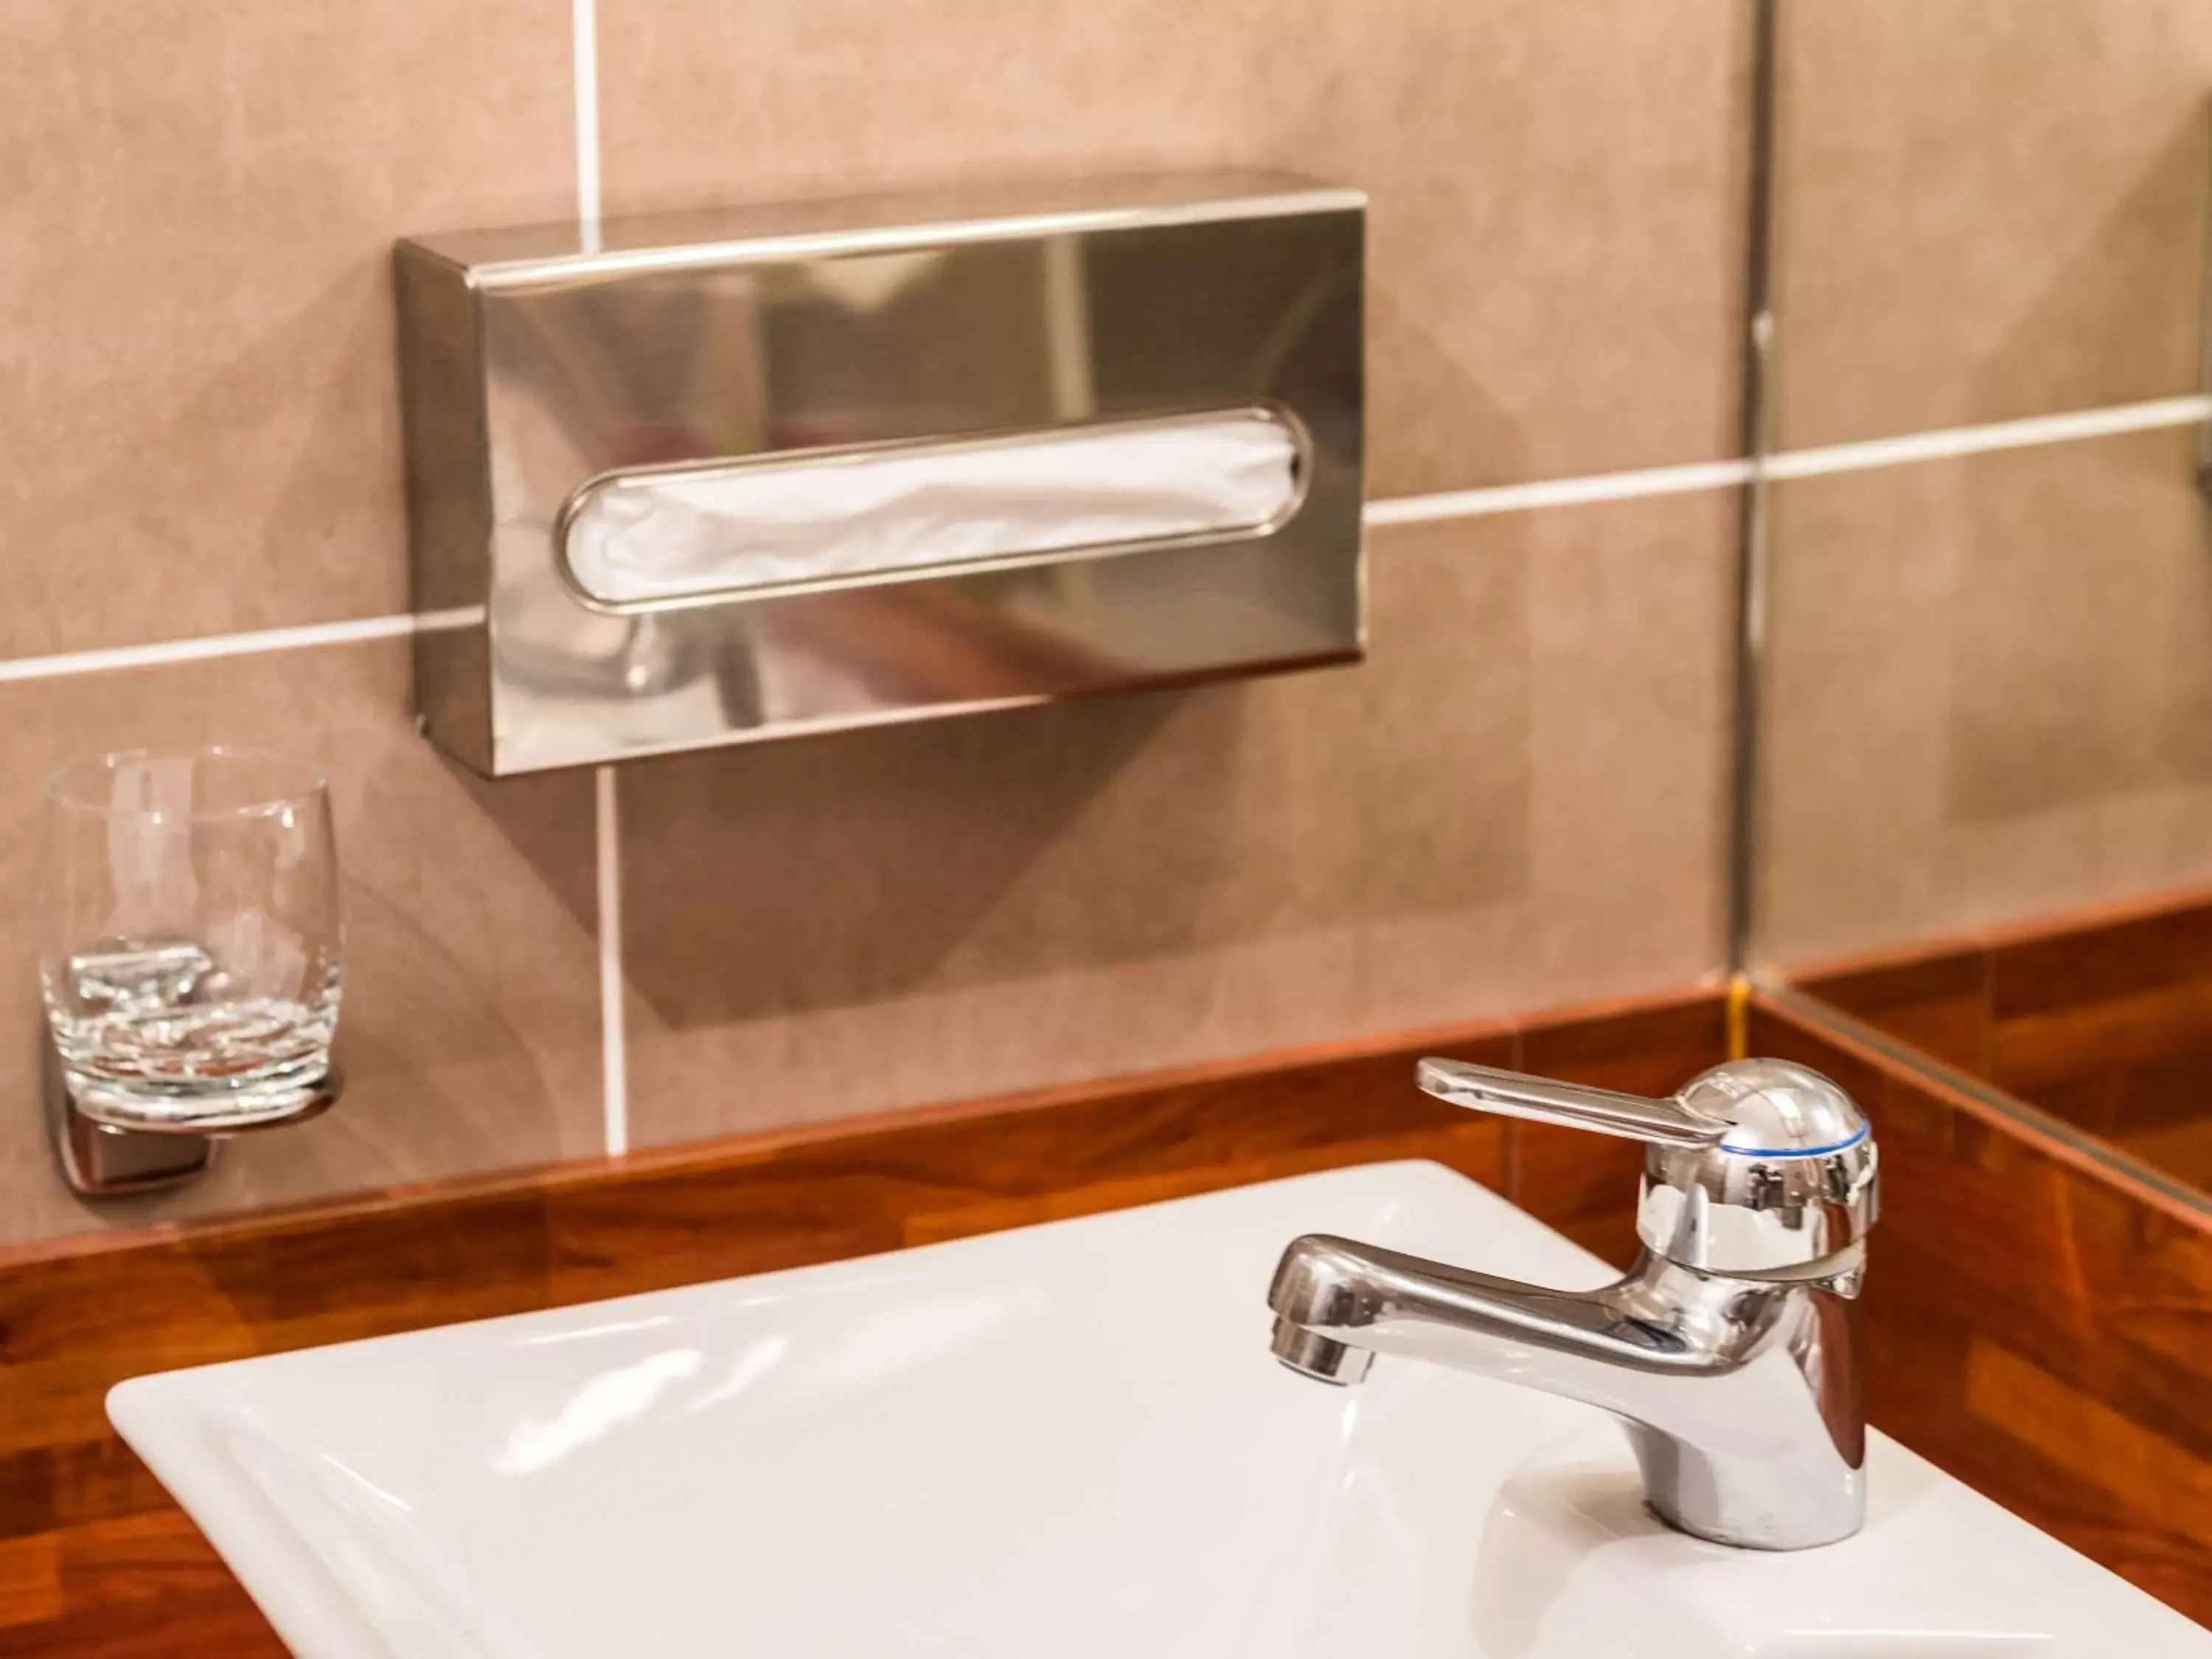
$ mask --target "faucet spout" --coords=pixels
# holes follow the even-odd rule
[[[1276,1356],[1301,1374],[1340,1384],[1360,1381],[1375,1354],[1398,1355],[1502,1378],[1603,1408],[1625,1420],[1655,1510],[1674,1526],[1718,1541],[1766,1548],[1796,1548],[1849,1536],[1863,1519],[1863,1425],[1856,1341],[1862,1246],[1774,1276],[1729,1277],[1699,1272],[1647,1252],[1631,1273],[1603,1289],[1579,1293],[1531,1285],[1328,1235],[1306,1235],[1285,1249],[1270,1290]]]

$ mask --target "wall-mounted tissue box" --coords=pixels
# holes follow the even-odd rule
[[[417,635],[418,699],[429,735],[467,763],[494,775],[1111,690],[1352,659],[1360,653],[1363,198],[1280,174],[1173,177],[611,221],[588,248],[574,226],[423,237],[396,249],[415,595],[418,611],[483,608],[483,624]]]

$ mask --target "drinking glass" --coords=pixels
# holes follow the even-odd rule
[[[40,964],[45,1006],[64,1086],[84,1115],[116,1128],[220,1133],[295,1117],[335,1083],[329,1054],[338,1018],[343,961],[336,851],[325,781],[313,764],[276,753],[216,746],[188,753],[115,753],[63,768],[46,785],[49,867],[46,929]]]

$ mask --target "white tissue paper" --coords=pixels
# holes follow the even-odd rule
[[[1177,537],[1235,533],[1269,524],[1297,498],[1298,447],[1291,429],[1267,411],[1254,409],[1051,432],[975,447],[946,446],[613,477],[592,488],[568,515],[563,547],[572,576],[587,595],[608,604],[661,599]]]

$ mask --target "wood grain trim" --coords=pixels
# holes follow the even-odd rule
[[[2212,888],[2197,885],[2145,894],[2073,910],[1992,926],[1981,931],[1978,942],[1993,951],[2034,945],[2050,939],[2112,931],[2183,912],[2212,909]]]
[[[1794,988],[2113,1148],[2124,1158],[2151,1168],[2172,1188],[2212,1193],[2212,905],[2196,894],[2173,908],[2139,903],[1991,937],[1971,947],[1936,945],[1917,957],[1899,957],[1802,977]]]
[[[2069,1385],[1993,1340],[1977,1337],[1968,1343],[1966,1371],[1966,1405],[1970,1414],[2008,1433],[2026,1456],[2046,1460],[2074,1479],[2100,1489],[2124,1504],[2134,1504],[2145,1488],[2154,1486],[2172,1501],[2166,1517],[2185,1538],[2212,1539],[2212,1462],[2190,1458],[2173,1465],[2172,1443],[2117,1410]]]
[[[1989,952],[1978,948],[1938,948],[1923,956],[1844,970],[1831,970],[1796,982],[1796,988],[1893,1035],[1940,1060],[1975,1075],[1988,1075],[1994,1041]]]
[[[1913,967],[1935,958],[2036,945],[2046,941],[2116,930],[2183,912],[2212,908],[2212,888],[2194,885],[1930,939],[1919,939],[1815,963],[1789,965],[1779,971],[1787,982],[1804,988],[1829,977],[1879,976],[1889,969]]]
[[[770,1135],[404,1190],[213,1224],[175,1225],[0,1256],[0,1656],[103,1654],[252,1659],[283,1651],[238,1586],[143,1466],[109,1433],[100,1403],[112,1383],[141,1372],[847,1257],[1352,1164],[1427,1158],[1510,1191],[1515,1126],[1441,1105],[1411,1086],[1412,1060],[1434,1052],[1504,1066],[1529,1063],[1670,1088],[1723,1056],[1723,1024],[1717,995],[1702,991],[1567,1012],[1531,1024],[1463,1026]],[[1547,1168],[1528,1206],[1581,1227],[1605,1206]]]

